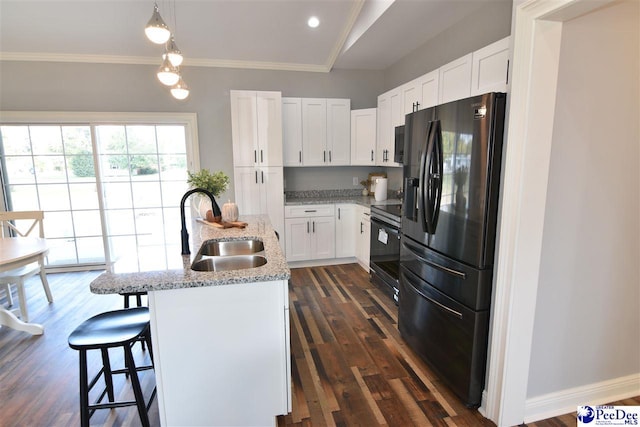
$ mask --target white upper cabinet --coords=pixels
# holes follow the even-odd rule
[[[281,92],[239,91],[231,90],[231,111],[234,166],[282,166],[282,107]]]
[[[302,155],[302,98],[282,98],[283,134],[283,160],[284,166],[302,166],[303,162]]]
[[[473,53],[472,65],[471,96],[492,92],[506,92],[508,83],[509,51],[510,37],[506,37]]]
[[[438,105],[439,74],[439,70],[435,70],[419,77],[403,85],[402,87],[404,110],[404,115],[420,110]]]
[[[327,130],[326,159],[325,164],[330,165],[350,165],[350,135],[351,117],[350,113],[351,109],[350,99],[326,99],[327,113]]]
[[[364,165],[366,166],[375,165],[376,134],[377,108],[368,108],[370,109],[351,110],[351,165]]]
[[[439,70],[439,97],[438,104],[442,104],[453,101],[470,97],[471,95],[471,85],[472,53],[462,57],[443,66]]]
[[[351,152],[350,143],[350,130],[351,126],[350,99],[306,98],[284,98],[283,104],[284,114],[283,126],[284,138],[284,166],[318,166],[349,165]]]
[[[376,151],[376,165],[381,166],[396,167],[402,165],[394,162],[395,130],[396,126],[404,125],[405,119],[403,95],[403,87],[398,87],[378,97],[378,125]]]
[[[326,105],[326,99],[304,98],[302,101],[302,129],[303,151],[303,162],[305,166],[320,166],[325,165],[326,159],[327,112]]]

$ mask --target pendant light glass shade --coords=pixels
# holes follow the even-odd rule
[[[180,77],[178,69],[172,65],[168,58],[165,58],[157,72],[157,76],[161,83],[167,86],[172,86],[176,84],[180,79]]]
[[[154,4],[154,11],[151,18],[147,24],[145,28],[145,33],[148,39],[154,43],[159,44],[166,43],[169,39],[171,34],[168,27],[160,15],[159,10],[157,4]]]
[[[183,100],[187,98],[189,95],[189,89],[185,82],[183,80],[181,76],[179,80],[171,89],[171,93],[173,97],[179,100]]]
[[[175,43],[174,37],[172,36],[166,45],[166,49],[163,55],[164,60],[167,56],[173,67],[177,67],[181,65],[183,61],[183,57],[180,51]]]

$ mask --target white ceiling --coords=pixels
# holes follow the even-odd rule
[[[176,43],[185,57],[185,65],[317,71],[329,71],[333,68],[370,69],[384,69],[445,29],[478,10],[487,0],[157,0],[161,15],[175,34]],[[152,13],[154,1],[149,0],[0,0],[0,60],[41,60],[116,63],[159,64],[163,48],[148,41],[143,30]],[[312,15],[319,17],[321,23],[317,29],[307,28],[306,21]]]

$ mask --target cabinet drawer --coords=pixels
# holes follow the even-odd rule
[[[305,217],[328,216],[334,216],[334,204],[329,204],[327,205],[295,205],[285,206],[285,217],[288,218]]]

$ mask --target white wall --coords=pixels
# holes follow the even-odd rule
[[[640,114],[639,1],[620,2],[565,23],[563,28],[556,109],[544,228],[543,243],[528,387],[528,398],[640,373],[640,177],[639,122]]]

